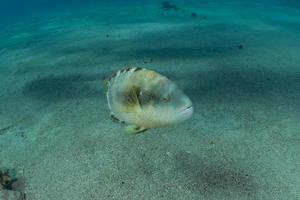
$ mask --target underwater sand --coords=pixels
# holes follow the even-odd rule
[[[213,4],[198,8],[185,6],[185,10],[165,12],[156,6],[114,8],[113,7],[58,13],[35,19],[23,24],[7,26],[0,31],[0,168],[16,169],[19,178],[25,179],[25,189],[27,200],[46,200],[139,199],[238,200],[250,199],[273,200],[300,200],[300,53],[300,11],[292,7],[269,6],[254,4],[245,9],[229,5],[221,8]],[[126,65],[139,66],[155,70],[170,77],[188,94],[194,103],[195,113],[192,119],[175,127],[155,129],[136,135],[128,135],[122,131],[122,126],[110,120],[102,79]],[[190,18],[190,12],[198,12],[198,18]]]

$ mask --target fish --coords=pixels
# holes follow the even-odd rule
[[[183,122],[192,117],[194,111],[192,102],[190,99],[175,83],[165,76],[152,70],[140,67],[127,67],[119,70],[106,78],[104,82],[107,88],[106,95],[111,118],[115,121],[120,123],[127,124],[125,130],[134,133],[139,133],[149,129],[175,125]]]

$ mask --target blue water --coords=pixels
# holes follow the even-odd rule
[[[274,0],[270,1],[230,0],[217,1],[203,0],[170,0],[178,9],[162,9],[163,0],[88,0],[84,1],[76,0],[51,1],[47,0],[1,0],[0,8],[0,171],[9,170],[9,175],[15,180],[8,186],[0,180],[0,200],[19,194],[28,200],[144,199],[231,200],[268,200],[281,199],[293,200],[300,199],[300,122],[300,0]],[[123,132],[124,125],[111,121],[103,79],[125,66],[147,68],[167,76],[179,86],[192,100],[195,112],[190,120],[172,127],[151,129],[142,134],[130,135]]]
[[[102,7],[113,6],[117,7],[136,6],[140,6],[153,5],[159,6],[164,1],[158,0],[140,0],[142,1],[128,0],[124,1],[120,0],[111,1],[107,0],[85,0],[87,1],[75,0],[54,1],[46,0],[28,0],[30,1],[16,0],[11,1],[9,0],[2,0],[0,7],[1,14],[1,19],[4,20],[16,18],[22,18],[28,16],[35,16],[40,15],[43,13],[48,13],[60,11],[66,11],[74,9],[84,9],[90,7]],[[243,9],[250,5],[278,6],[283,7],[288,7],[293,0],[281,0],[259,1],[260,0],[253,1],[239,0],[207,1],[190,0],[188,1],[171,1],[179,5],[197,6],[201,7],[205,7],[209,5],[214,5],[219,7],[227,5],[234,7],[239,5]]]

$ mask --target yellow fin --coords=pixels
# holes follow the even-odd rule
[[[147,129],[147,128],[135,125],[127,125],[124,130],[128,133],[135,134],[141,133],[149,129]]]

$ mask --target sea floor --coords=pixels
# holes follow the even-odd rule
[[[255,4],[245,9],[230,6],[221,8],[211,5],[204,7],[189,7],[176,11],[163,11],[159,6],[90,8],[82,11],[55,13],[23,23],[7,26],[0,31],[0,169],[14,169],[17,179],[22,180],[22,192],[26,193],[26,200],[60,200],[137,199],[232,200],[256,199],[267,200],[300,200],[300,53],[300,11],[292,7],[274,7]],[[176,82],[190,97],[194,103],[195,113],[192,119],[175,127],[148,130],[144,134],[130,135],[123,132],[122,125],[115,123],[110,119],[102,79],[124,66],[140,66],[158,71]],[[191,18],[191,12],[197,12],[197,18]]]

